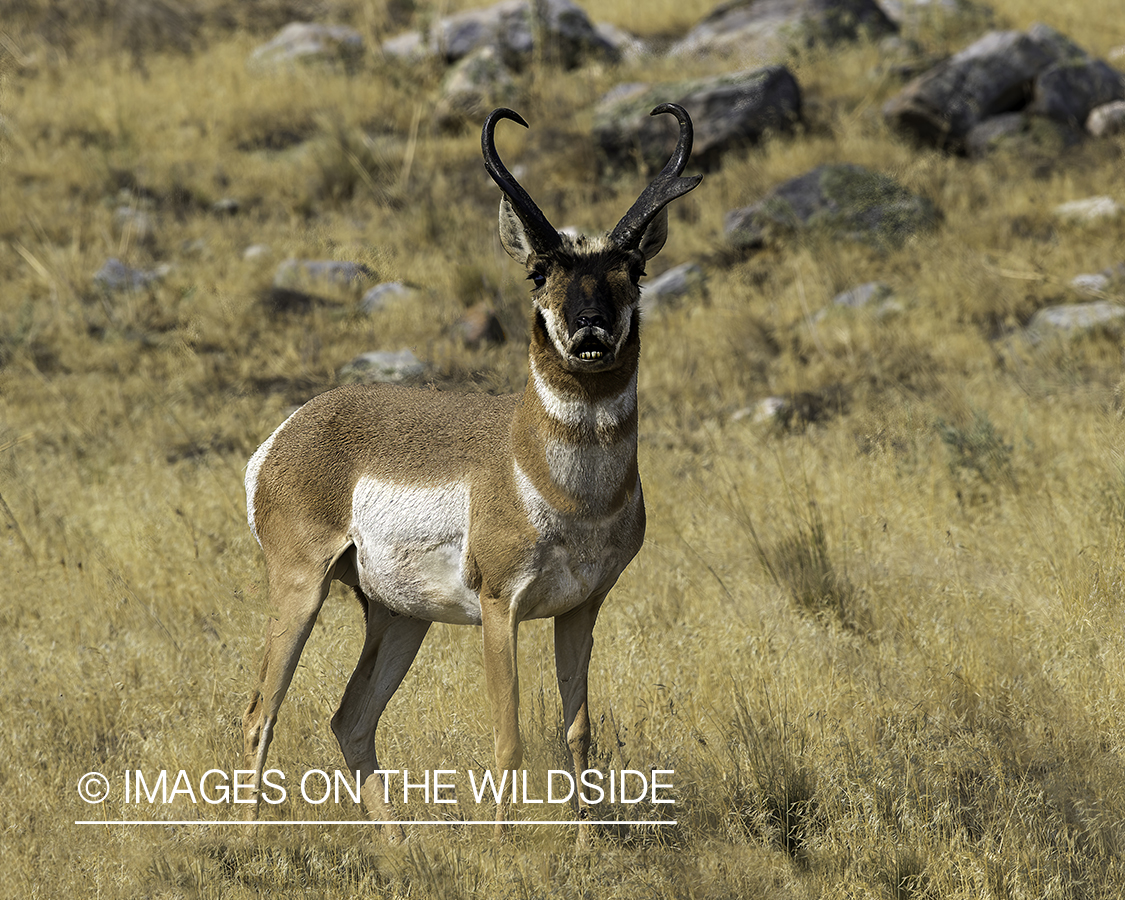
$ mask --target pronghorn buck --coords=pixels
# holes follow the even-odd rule
[[[497,397],[380,385],[340,387],[311,400],[286,420],[251,457],[246,474],[249,524],[264,552],[274,618],[267,627],[263,665],[243,721],[246,765],[254,770],[255,814],[266,756],[284,696],[333,578],[354,587],[366,614],[366,641],[331,724],[350,770],[360,772],[362,803],[392,841],[404,837],[387,797],[374,742],[379,718],[410,666],[432,622],[482,626],[485,678],[492,713],[497,771],[519,769],[523,754],[518,724],[517,633],[523,620],[554,617],[555,657],[568,743],[577,774],[587,770],[590,733],[586,683],[595,619],[608,592],[643,544],[645,517],[637,459],[640,276],[667,239],[667,204],[696,187],[702,176],[681,177],[692,147],[692,124],[684,108],[664,103],[652,113],[671,113],[679,121],[679,139],[672,158],[608,236],[594,239],[559,234],[503,164],[494,147],[494,129],[501,118],[527,124],[510,109],[491,112],[481,133],[485,168],[502,190],[498,226],[505,251],[525,267],[533,286],[529,378],[523,393]],[[579,798],[579,844],[589,841],[589,810]],[[497,832],[506,812],[502,802],[497,811]]]

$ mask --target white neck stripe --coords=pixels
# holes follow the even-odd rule
[[[530,374],[535,391],[549,417],[571,427],[593,426],[599,428],[615,427],[626,421],[636,408],[637,374],[635,370],[628,384],[618,394],[591,404],[580,399],[566,397],[553,390],[542,376],[533,357],[530,361]]]

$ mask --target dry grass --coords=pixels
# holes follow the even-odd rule
[[[261,561],[244,521],[243,462],[293,405],[334,384],[338,367],[363,350],[414,347],[436,385],[512,391],[525,379],[525,284],[495,240],[495,193],[481,170],[476,134],[435,134],[426,124],[438,74],[397,71],[372,58],[351,75],[313,68],[261,78],[244,68],[248,51],[296,4],[270,3],[255,23],[227,3],[125,4],[116,20],[97,15],[101,6],[0,2],[0,395],[0,568],[8,585],[0,616],[4,896],[512,896],[1114,898],[1125,881],[1125,484],[1120,341],[1110,334],[1029,349],[1009,337],[1037,308],[1068,298],[1067,280],[1121,260],[1125,226],[1063,227],[1048,214],[1055,203],[1105,192],[1125,201],[1125,142],[1088,143],[1059,159],[962,160],[915,149],[888,132],[877,112],[896,84],[879,73],[880,49],[862,45],[795,61],[809,106],[804,130],[729,159],[672,212],[672,240],[653,268],[709,259],[708,295],[648,318],[640,389],[649,540],[603,612],[591,674],[598,767],[675,770],[676,827],[607,830],[593,854],[575,855],[568,827],[528,828],[501,847],[481,828],[416,829],[406,850],[389,851],[360,825],[265,828],[75,827],[85,817],[224,819],[228,807],[84,805],[74,789],[83,772],[232,769],[267,609]],[[785,178],[834,160],[885,170],[936,201],[946,216],[941,230],[890,253],[811,240],[730,262],[719,252],[723,213]],[[641,178],[595,179],[588,106],[614,82],[701,74],[657,61],[567,74],[528,72],[520,83],[531,131],[503,130],[500,147],[556,224],[609,227],[641,188]],[[492,753],[476,630],[436,627],[382,723],[379,752],[391,767],[485,769]],[[327,724],[359,649],[361,613],[341,589],[327,603],[288,698],[271,760],[287,773],[342,764]],[[278,262],[288,256],[351,259],[428,290],[431,300],[363,317],[344,294],[304,313],[271,314],[260,300]],[[521,631],[524,736],[532,773],[565,766],[548,627]],[[1021,27],[1043,19],[1101,55],[1125,43],[1125,29],[1111,0],[1072,4],[998,2],[995,22]],[[898,317],[812,316],[838,291],[876,278],[894,285],[907,307]],[[604,17],[655,36],[681,33],[709,4],[611,2]],[[497,308],[512,340],[499,348],[466,349],[450,330],[464,307],[484,298]],[[172,270],[147,292],[107,295],[91,278],[109,256]],[[779,393],[817,403],[816,422],[773,430],[737,413]],[[195,15],[190,47],[171,46],[151,22],[136,47],[121,37],[121,15]],[[377,35],[402,4],[307,3]],[[289,801],[273,817],[358,819],[356,811]],[[151,239],[121,230],[114,214],[124,204],[156,218]],[[919,35],[933,49],[962,47],[972,35],[934,24]],[[233,217],[211,211],[226,196],[242,204]],[[241,256],[255,242],[272,248],[264,262]],[[406,814],[436,815],[419,801]]]

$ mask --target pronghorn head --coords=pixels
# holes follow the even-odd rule
[[[494,145],[494,128],[499,119],[512,119],[527,128],[527,123],[514,111],[502,108],[491,112],[483,126],[482,147],[486,168],[503,192],[499,215],[500,238],[506,252],[526,268],[534,287],[532,294],[535,314],[532,350],[557,360],[564,370],[576,374],[602,372],[618,368],[638,346],[639,278],[645,274],[645,262],[657,254],[667,238],[667,204],[698,186],[703,176],[680,177],[690,155],[693,138],[692,122],[684,108],[668,102],[655,108],[651,114],[672,113],[679,122],[679,140],[671,159],[610,233],[599,238],[575,237],[558,232],[500,160]]]

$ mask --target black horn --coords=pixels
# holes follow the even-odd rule
[[[527,123],[518,113],[506,108],[498,108],[488,115],[482,130],[481,144],[486,170],[505,194],[525,228],[526,235],[534,251],[539,255],[558,247],[562,243],[559,234],[528,194],[510,173],[500,159],[494,146],[494,132],[496,123],[501,119],[510,119],[525,127],[529,127]]]
[[[648,186],[610,234],[610,238],[620,247],[631,248],[637,247],[647,227],[667,204],[695,188],[702,181],[702,176],[680,177],[690,155],[693,142],[693,128],[690,116],[682,106],[674,103],[665,103],[653,108],[651,115],[671,113],[678,119],[680,129],[677,145],[670,160]]]

